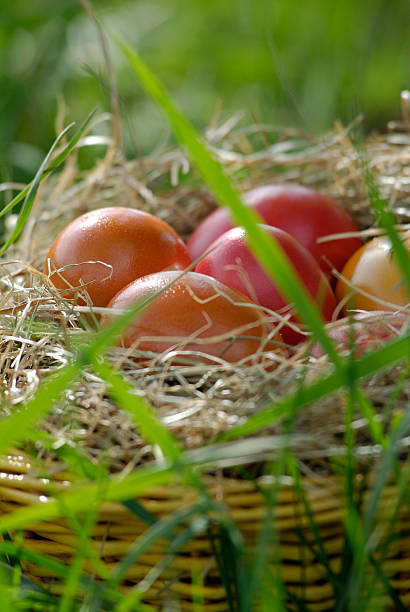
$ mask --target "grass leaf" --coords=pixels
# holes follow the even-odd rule
[[[112,572],[112,579],[114,584],[119,584],[123,579],[127,571],[150,547],[154,543],[158,540],[164,538],[172,540],[176,529],[188,520],[196,515],[205,513],[208,509],[208,505],[204,503],[201,499],[197,504],[173,513],[168,517],[166,517],[154,524],[141,535],[130,547],[127,553],[117,565]]]
[[[86,550],[88,547],[92,529],[95,523],[96,517],[95,508],[91,507],[87,511],[82,521],[81,530],[77,534],[78,539],[75,554],[71,560],[70,567],[65,580],[63,593],[59,605],[58,612],[69,612],[72,610],[74,601],[79,588],[86,558]]]
[[[409,357],[410,353],[410,337],[403,337],[388,344],[363,357],[355,363],[355,375],[357,379],[371,375],[386,367]],[[290,394],[265,408],[248,419],[244,424],[240,425],[221,435],[219,439],[224,440],[235,439],[255,432],[287,416],[291,411],[295,400],[294,395]],[[297,399],[299,410],[308,405],[334,392],[344,384],[347,375],[346,371],[342,374],[337,371],[309,385],[299,389]],[[350,367],[348,362],[344,365],[345,369]]]
[[[26,195],[15,226],[5,243],[0,249],[0,255],[4,254],[11,245],[18,240],[31,211],[39,185],[53,153],[59,143],[74,124],[69,124],[58,136],[51,147],[39,168],[34,179],[29,187]]]
[[[0,454],[4,454],[13,443],[25,441],[31,429],[45,414],[51,410],[56,401],[63,395],[65,391],[79,375],[79,368],[75,363],[64,367],[61,371],[51,377],[44,382],[33,397],[25,403],[23,407],[15,411],[8,417],[0,421]]]
[[[62,152],[58,154],[50,164],[45,168],[40,177],[40,183],[44,180],[56,169],[62,164],[69,155],[79,141],[95,113],[97,109],[95,107],[91,112],[78,129]],[[0,211],[0,217],[6,214],[21,202],[26,197],[33,186],[34,180],[12,199],[13,200]],[[72,124],[63,131],[65,132],[75,124]],[[63,136],[60,134],[58,140]]]
[[[364,154],[359,148],[359,154],[361,159],[365,180],[367,187],[371,206],[374,212],[376,220],[380,226],[386,230],[387,235],[391,241],[395,257],[403,275],[403,279],[407,286],[410,295],[410,253],[404,244],[399,233],[395,227],[397,220],[389,207],[388,202],[381,197],[379,190],[376,184],[374,176],[370,169]]]
[[[99,485],[94,483],[87,482],[81,485],[74,485],[72,489],[63,495],[57,500],[51,500],[46,504],[37,504],[21,508],[12,513],[0,516],[0,532],[10,531],[23,528],[28,525],[45,520],[52,520],[61,515],[62,504],[73,513],[85,510],[98,499]],[[176,479],[175,473],[170,469],[150,465],[149,467],[142,467],[122,478],[112,476],[107,482],[104,495],[104,499],[108,501],[123,501],[142,494],[152,488],[167,484]]]
[[[161,449],[165,457],[176,463],[180,457],[181,451],[180,445],[170,431],[162,425],[145,399],[139,395],[135,393],[135,389],[119,374],[114,372],[113,368],[106,363],[102,363],[97,359],[93,359],[93,365],[94,369],[102,379],[109,383],[108,393],[113,397],[121,408],[131,413],[134,421],[141,431],[145,439],[154,446],[158,445]]]
[[[333,343],[328,337],[323,327],[323,320],[314,302],[301,283],[293,267],[277,242],[260,227],[261,219],[253,210],[243,204],[239,195],[217,160],[211,155],[202,139],[189,121],[178,109],[165,89],[148,67],[138,53],[122,38],[115,36],[117,43],[144,87],[161,108],[181,143],[187,147],[196,166],[215,195],[218,202],[229,208],[237,224],[242,226],[246,229],[250,246],[262,265],[278,286],[282,294],[294,304],[301,318],[330,355],[333,362],[338,365],[340,360]]]

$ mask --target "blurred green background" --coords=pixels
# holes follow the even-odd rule
[[[120,32],[135,46],[173,94],[188,117],[201,129],[208,124],[222,103],[222,118],[243,109],[246,122],[258,121],[295,126],[316,134],[331,128],[336,118],[346,123],[361,113],[365,116],[365,129],[384,130],[388,120],[400,117],[399,91],[410,87],[410,2],[405,0],[95,0],[94,5],[103,23]],[[59,99],[66,102],[66,121],[81,122],[95,105],[104,110],[110,110],[106,71],[96,32],[77,0],[0,0],[0,180],[26,181],[31,178],[55,136],[55,122]],[[112,53],[118,79],[127,150],[129,156],[151,151],[168,137],[167,127],[153,104],[144,94],[121,56],[113,48]]]

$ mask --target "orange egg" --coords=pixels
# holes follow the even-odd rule
[[[48,253],[45,264],[45,270],[56,288],[62,291],[62,296],[72,300],[81,288],[85,287],[94,306],[105,306],[119,290],[137,278],[166,269],[184,270],[191,262],[185,244],[175,231],[167,223],[153,215],[142,211],[123,207],[108,207],[95,210],[76,218],[57,236]]]
[[[410,293],[395,255],[389,237],[381,236],[371,240],[356,251],[350,258],[342,270],[342,276],[339,280],[336,287],[336,296],[339,301],[345,301],[347,309],[376,310],[381,308],[394,310],[398,307],[406,306],[410,300]],[[406,232],[403,236],[403,240],[410,254],[410,232]]]
[[[101,320],[102,325],[109,324],[116,309],[125,310],[137,303],[157,296],[142,312],[122,335],[123,346],[158,354],[165,354],[172,350],[172,363],[180,363],[187,359],[191,361],[209,361],[209,356],[229,362],[264,363],[269,369],[276,363],[266,354],[271,352],[287,355],[281,335],[254,304],[241,294],[208,276],[194,272],[187,272],[181,279],[179,272],[165,271],[146,276],[131,283],[117,294],[107,306],[113,310],[113,314],[104,314]]]

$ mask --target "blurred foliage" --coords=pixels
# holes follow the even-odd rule
[[[336,118],[346,123],[361,113],[366,117],[366,129],[384,129],[387,121],[400,116],[399,95],[410,84],[410,17],[408,0],[340,0],[336,3],[323,0],[167,0],[93,0],[101,21],[107,28],[122,32],[131,44],[136,47],[178,101],[184,113],[202,130],[219,109],[225,118],[242,109],[247,120],[298,126],[310,132],[319,133],[331,127]],[[27,180],[32,177],[55,136],[55,123],[60,100],[66,104],[66,121],[81,122],[96,104],[102,110],[110,110],[106,68],[95,28],[77,0],[0,0],[0,180]],[[127,149],[129,156],[149,151],[168,138],[168,129],[153,104],[142,91],[120,54],[112,47],[112,55],[118,80]]]

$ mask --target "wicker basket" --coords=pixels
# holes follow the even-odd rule
[[[309,610],[320,612],[334,608],[334,594],[332,586],[326,580],[326,570],[313,554],[314,538],[311,528],[311,521],[289,478],[281,483],[274,511],[274,520],[279,536],[279,553],[281,560],[281,574],[288,591],[302,598]],[[220,579],[209,541],[206,537],[197,537],[175,555],[170,566],[152,585],[143,598],[156,607],[166,600],[171,607],[174,600],[176,610],[193,610],[195,598],[203,601],[207,612],[228,611],[225,589]],[[377,517],[379,544],[375,554],[380,560],[382,569],[404,605],[410,605],[410,509],[404,504],[393,535],[389,531],[389,543],[384,542],[384,530],[395,511],[398,493],[393,483],[384,488],[380,502],[382,514]],[[303,483],[306,499],[314,520],[319,529],[331,569],[336,572],[340,569],[345,529],[343,524],[344,506],[343,484],[334,477],[309,478],[305,476]],[[266,515],[266,499],[258,489],[267,485],[265,476],[254,482],[219,476],[205,478],[205,483],[211,496],[227,505],[248,544],[252,545]],[[0,509],[2,513],[11,512],[18,508],[46,501],[51,486],[67,490],[66,473],[56,474],[53,481],[38,476],[27,457],[15,454],[4,458],[1,462]],[[146,530],[146,525],[120,503],[103,503],[93,532],[92,543],[109,571],[125,555],[136,538]],[[66,562],[76,552],[77,538],[62,519],[35,525],[24,531],[24,547]],[[144,507],[160,519],[193,502],[193,491],[180,487],[161,487],[138,499]],[[166,554],[169,541],[160,541],[141,557],[127,574],[124,588],[128,588],[142,579]],[[27,562],[24,568],[25,574],[54,593],[59,593],[61,586],[51,571]],[[372,601],[374,606],[391,607],[391,599],[385,594],[379,593]],[[202,584],[192,583],[192,577],[195,572],[203,576]],[[366,488],[363,499],[364,506],[369,492]]]

